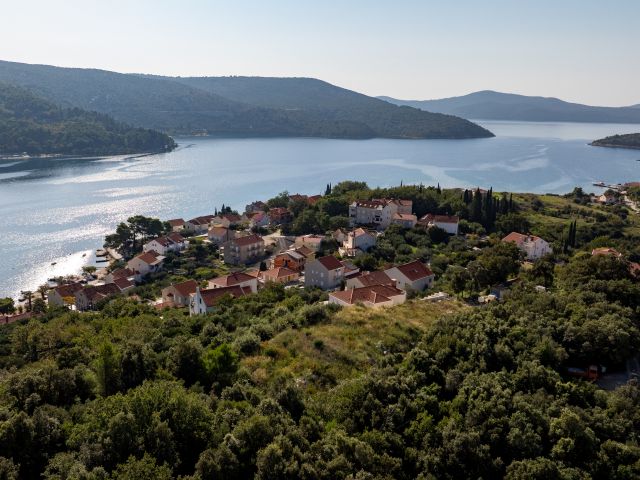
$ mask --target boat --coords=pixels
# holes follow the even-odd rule
[[[56,262],[52,262],[51,265],[54,266],[58,263]]]
[[[87,254],[85,253],[83,253],[82,257],[86,257]]]
[[[103,257],[107,255],[107,252],[103,249],[100,249],[96,250],[96,256],[99,257]]]
[[[599,181],[601,182],[594,182],[593,185],[596,186],[600,187],[604,187],[606,186],[605,182]]]

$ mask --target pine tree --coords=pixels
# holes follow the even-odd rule
[[[441,188],[439,184],[439,183],[438,181],[437,188],[437,193],[440,195],[442,193]]]
[[[479,188],[477,188],[473,197],[472,202],[471,212],[472,216],[472,221],[482,223],[482,195]]]

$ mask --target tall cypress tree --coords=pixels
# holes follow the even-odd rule
[[[472,221],[482,223],[482,195],[479,188],[477,188],[473,197],[471,207]]]

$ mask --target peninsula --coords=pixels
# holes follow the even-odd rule
[[[634,133],[630,134],[626,134],[609,136],[598,140],[593,141],[590,145],[597,146],[615,148],[640,149],[640,133]]]

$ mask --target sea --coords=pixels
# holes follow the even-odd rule
[[[96,265],[95,250],[102,247],[105,235],[113,232],[117,224],[136,214],[168,219],[208,214],[225,204],[241,211],[251,201],[270,198],[284,191],[311,195],[323,193],[327,184],[348,180],[366,181],[370,187],[420,183],[445,187],[493,187],[494,191],[565,193],[577,186],[593,192],[602,191],[593,182],[618,183],[640,180],[640,151],[588,146],[589,141],[618,133],[640,132],[640,125],[578,123],[506,122],[479,120],[480,124],[492,131],[496,138],[460,140],[399,140],[391,139],[345,140],[308,138],[228,139],[204,137],[176,138],[180,147],[169,153],[141,156],[119,156],[103,158],[40,158],[0,160],[0,297],[19,297],[22,289],[34,290],[53,276],[79,273],[84,265]]]

